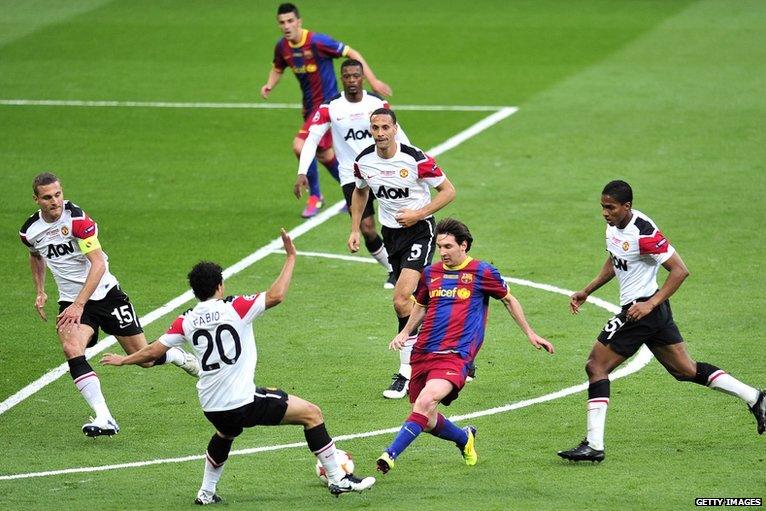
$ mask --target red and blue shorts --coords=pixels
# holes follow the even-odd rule
[[[469,364],[460,355],[453,353],[412,353],[411,358],[412,373],[409,386],[409,398],[411,403],[415,402],[418,396],[425,386],[428,380],[441,379],[449,381],[453,387],[452,391],[442,399],[441,403],[447,406],[454,401],[465,384]]]

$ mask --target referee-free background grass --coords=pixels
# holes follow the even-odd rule
[[[305,28],[326,32],[362,51],[380,78],[393,86],[392,105],[517,105],[520,112],[437,158],[458,189],[458,198],[441,213],[465,220],[476,239],[471,255],[492,261],[504,274],[577,290],[594,276],[605,258],[598,192],[609,179],[622,178],[634,185],[635,205],[658,223],[686,261],[692,275],[672,300],[676,318],[695,358],[710,362],[755,385],[766,386],[766,354],[763,345],[765,115],[766,8],[758,1],[558,1],[443,3],[314,1],[301,5]],[[300,121],[299,110],[41,107],[0,105],[0,282],[0,396],[3,400],[63,361],[52,323],[37,319],[26,251],[17,239],[18,228],[35,209],[29,183],[36,172],[50,170],[60,175],[66,195],[97,220],[111,267],[143,316],[183,292],[187,270],[199,259],[212,259],[227,267],[297,224],[302,206],[290,194],[296,163],[289,146]],[[554,452],[577,444],[584,434],[584,393],[510,412],[477,418],[479,465],[466,468],[454,447],[423,434],[371,491],[334,500],[313,476],[313,457],[302,447],[229,458],[219,489],[228,509],[541,509],[693,508],[695,497],[766,497],[766,438],[756,436],[753,418],[738,400],[689,384],[677,383],[653,360],[644,370],[614,383],[606,433],[607,461],[600,465],[563,464]],[[276,39],[275,2],[127,2],[38,0],[0,3],[0,99],[220,102],[259,102]],[[407,402],[383,400],[380,394],[399,362],[385,347],[396,330],[382,272],[376,265],[300,257],[287,301],[257,321],[258,385],[279,386],[322,406],[330,432],[336,436],[399,426],[408,412]],[[199,409],[193,380],[175,368],[97,368],[106,397],[123,430],[115,438],[86,439],[78,430],[90,412],[66,375],[0,416],[0,475],[122,463],[202,454],[212,431]],[[478,358],[478,378],[445,413],[462,414],[540,396],[585,381],[583,368],[591,343],[610,313],[588,305],[577,318],[567,314],[567,297],[512,285],[535,329],[557,346],[553,357],[533,350],[504,311],[493,303],[484,347]],[[189,507],[201,480],[202,460],[137,468],[0,481],[4,509],[144,509]],[[399,118],[415,144],[427,150],[488,114],[402,111]],[[344,254],[349,220],[340,214],[294,241],[300,250]],[[278,273],[283,256],[272,254],[226,282],[232,294],[266,289]],[[247,430],[235,443],[234,449],[292,443],[304,438],[298,427]],[[360,475],[373,472],[373,461],[393,437],[388,434],[338,443],[354,455]],[[288,71],[269,100],[299,103],[298,87]],[[330,203],[341,199],[340,191],[322,170],[323,190]],[[144,325],[149,339],[160,335],[175,315]],[[55,317],[56,289],[48,275],[48,316]],[[614,282],[595,294],[614,303],[618,293]]]

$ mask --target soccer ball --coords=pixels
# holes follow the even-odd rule
[[[346,474],[351,474],[354,470],[354,462],[351,454],[339,449],[336,449],[336,459],[341,470]],[[326,486],[328,481],[325,470],[320,461],[317,459],[315,470],[317,476]]]

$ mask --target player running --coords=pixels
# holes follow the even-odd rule
[[[107,353],[101,360],[101,364],[114,365],[140,364],[153,359],[186,342],[192,345],[201,365],[200,378],[197,384],[200,404],[206,417],[216,429],[208,444],[202,485],[195,500],[195,504],[206,505],[222,501],[215,491],[234,439],[246,428],[262,425],[270,426],[288,424],[302,425],[309,449],[315,454],[327,473],[329,492],[334,495],[368,489],[376,482],[374,477],[359,478],[343,472],[337,464],[335,443],[327,432],[321,410],[314,404],[276,388],[256,387],[254,381],[257,355],[252,322],[266,311],[282,302],[289,288],[296,259],[296,250],[289,235],[282,229],[281,236],[286,256],[282,270],[270,288],[264,293],[224,297],[224,285],[221,267],[211,262],[199,262],[188,275],[190,285],[199,303],[193,308],[177,318],[158,341],[127,357]]]
[[[439,438],[453,442],[462,453],[465,463],[470,466],[477,464],[478,457],[475,447],[476,428],[472,426],[460,428],[437,411],[439,403],[449,406],[458,396],[465,383],[469,367],[483,344],[490,297],[500,300],[534,347],[554,353],[553,345],[535,333],[526,320],[521,304],[509,291],[499,272],[491,264],[468,256],[473,239],[469,230],[462,222],[448,218],[440,221],[436,228],[436,239],[441,261],[426,267],[421,276],[414,296],[415,305],[407,323],[389,345],[390,349],[402,349],[416,328],[421,325],[412,353],[412,375],[409,391],[412,410],[394,440],[377,460],[377,469],[385,474],[394,467],[395,461],[423,430]]]
[[[28,249],[30,266],[36,289],[35,307],[41,319],[46,321],[45,306],[48,298],[45,289],[45,266],[49,268],[57,284],[59,295],[59,312],[56,323],[57,333],[75,385],[95,414],[95,418],[81,427],[86,436],[115,435],[120,429],[107,406],[98,377],[86,359],[85,349],[97,344],[99,328],[114,336],[127,353],[136,352],[147,344],[137,315],[129,298],[120,288],[118,281],[110,272],[106,253],[102,251],[96,222],[74,204],[65,200],[60,181],[55,175],[46,172],[37,175],[33,182],[33,199],[41,208],[22,225],[19,233],[21,240]],[[146,360],[142,365],[147,367],[171,362],[195,377],[200,371],[195,357],[178,347],[161,356]]]
[[[557,452],[559,456],[567,460],[601,462],[605,459],[604,436],[606,414],[610,399],[610,382],[608,375],[646,344],[657,359],[673,377],[680,381],[690,381],[738,397],[746,403],[756,419],[758,433],[762,434],[766,428],[766,400],[764,392],[742,383],[719,368],[708,363],[695,361],[688,355],[686,345],[674,321],[669,300],[690,273],[678,253],[651,219],[641,212],[632,208],[633,193],[629,183],[617,180],[606,184],[601,196],[602,213],[607,223],[605,240],[608,255],[599,274],[584,288],[570,296],[571,313],[576,314],[589,295],[616,276],[619,282],[621,311],[607,322],[594,344],[586,365],[589,383],[587,407],[587,436],[579,445],[571,449]],[[657,284],[657,275],[660,265],[670,272],[660,289]]]
[[[327,35],[309,31],[302,28],[302,21],[297,7],[291,3],[282,3],[277,10],[277,21],[284,37],[280,38],[275,47],[273,65],[266,82],[261,88],[261,95],[265,100],[279,82],[285,69],[290,67],[297,79],[303,95],[303,117],[305,122],[293,141],[293,150],[296,156],[300,156],[302,147],[308,134],[308,124],[314,111],[323,103],[328,101],[339,94],[333,64],[333,58],[348,57],[363,63],[364,73],[374,91],[380,94],[388,96],[392,94],[391,88],[377,78],[363,57],[361,53],[347,45]],[[310,193],[306,206],[302,213],[302,217],[307,218],[314,216],[323,205],[316,162],[312,160],[307,175]],[[317,155],[336,180],[338,180],[338,163],[333,152],[331,135],[329,133],[320,141]]]
[[[307,173],[321,139],[327,134],[331,132],[333,149],[338,159],[339,178],[346,204],[350,209],[352,193],[355,187],[354,182],[353,166],[356,156],[372,142],[369,119],[371,113],[379,108],[389,108],[388,103],[379,97],[364,90],[364,65],[355,59],[347,59],[341,65],[341,81],[343,85],[343,92],[328,102],[320,106],[310,121],[308,135],[301,151],[297,178],[294,187],[295,197],[300,197],[301,190],[308,186]],[[360,229],[365,241],[365,245],[370,254],[388,271],[388,280],[384,283],[384,288],[393,289],[396,281],[383,241],[376,231],[374,216],[373,196],[369,195],[363,211]],[[410,142],[400,127],[397,133],[397,141],[407,144]]]
[[[455,198],[455,188],[434,160],[418,148],[397,141],[398,127],[395,112],[386,108],[379,108],[370,115],[370,130],[376,143],[366,148],[357,156],[354,167],[355,184],[351,201],[351,231],[348,241],[350,252],[358,252],[360,242],[360,221],[371,192],[379,202],[378,214],[384,242],[396,281],[393,298],[394,307],[398,320],[397,331],[401,331],[409,318],[412,307],[411,297],[423,270],[431,262],[434,246],[434,214]],[[389,387],[383,393],[385,398],[398,399],[406,396],[411,374],[410,353],[416,338],[413,334],[400,351],[400,366]],[[429,187],[436,188],[437,194],[431,199]]]

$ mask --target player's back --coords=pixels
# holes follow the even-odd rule
[[[197,385],[201,407],[206,411],[219,411],[233,409],[252,401],[255,391],[254,379],[257,356],[252,325],[252,321],[265,310],[265,294],[258,294],[249,296],[233,296],[222,299],[212,299],[201,302],[178,319],[167,334],[182,334],[191,344],[200,363],[201,371]]]

